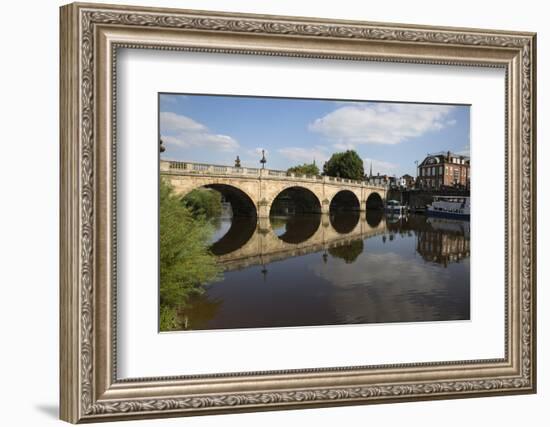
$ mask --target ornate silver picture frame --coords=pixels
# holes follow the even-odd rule
[[[536,115],[536,34],[530,33],[329,20],[76,3],[61,7],[60,120],[61,151],[60,288],[60,418],[71,423],[267,410],[529,393],[536,392]],[[117,53],[120,49],[141,49],[308,58],[321,60],[368,61],[410,64],[431,64],[499,68],[505,71],[505,176],[500,178],[505,181],[504,278],[504,358],[437,362],[350,366],[180,376],[121,379],[117,374],[117,254],[116,115]]]

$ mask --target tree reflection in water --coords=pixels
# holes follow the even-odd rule
[[[332,247],[328,248],[328,252],[332,257],[344,260],[348,264],[355,262],[359,256],[363,251],[364,247],[362,239],[358,240],[355,240],[350,243],[345,244]]]
[[[202,296],[193,297],[189,306],[189,307],[177,314],[182,318],[181,324],[185,325],[185,329],[190,330],[206,329],[209,322],[215,317],[223,303],[221,300],[211,300]]]

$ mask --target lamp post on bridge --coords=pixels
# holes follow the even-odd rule
[[[262,149],[262,157],[260,161],[260,162],[262,165],[262,169],[265,169],[265,164],[267,161],[265,157],[265,151],[266,150]]]

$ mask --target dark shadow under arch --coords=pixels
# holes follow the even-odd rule
[[[313,192],[305,187],[293,186],[281,191],[273,200],[270,211],[270,216],[275,215],[283,215],[321,213],[321,205],[319,200]]]
[[[243,217],[233,217],[231,223],[229,230],[218,240],[211,245],[210,249],[213,254],[217,256],[226,255],[239,249],[243,246],[253,237],[257,227],[257,221],[255,217]]]
[[[315,194],[310,190],[303,187],[296,186],[287,188],[279,193],[272,202],[270,212],[271,225],[274,230],[280,239],[287,243],[297,244],[305,242],[313,236],[320,226],[321,220],[321,205],[319,200]],[[278,234],[276,230],[284,226],[284,233]]]
[[[347,234],[353,231],[357,225],[359,221],[360,217],[360,211],[351,211],[349,212],[331,212],[330,217],[330,221],[332,226],[337,233],[342,234]]]
[[[372,228],[376,228],[380,223],[383,217],[383,210],[381,209],[371,209],[366,211],[366,221],[368,225]]]
[[[379,193],[375,192],[374,192],[369,195],[369,196],[366,201],[366,209],[377,209],[382,210],[384,207],[384,203],[382,198]]]
[[[332,198],[329,209],[330,213],[337,212],[341,212],[360,211],[360,202],[356,195],[352,191],[346,190],[341,190]]]
[[[307,241],[316,233],[320,226],[321,220],[321,214],[304,214],[302,215],[294,215],[283,217],[278,217],[276,216],[270,217],[271,225],[279,238],[286,243],[295,244],[299,244]],[[277,234],[276,229],[284,227],[284,232],[281,234]]]
[[[231,218],[231,224],[228,231],[210,246],[212,253],[218,256],[227,254],[238,249],[248,242],[253,235],[256,229],[257,219],[257,213],[255,205],[251,198],[243,191],[236,187],[225,184],[209,184],[197,187],[194,189],[208,189],[213,190],[221,194],[223,200],[231,205],[231,213],[224,219]],[[223,212],[221,218],[212,218],[212,221],[223,220]],[[181,198],[185,199],[186,195]]]
[[[234,217],[246,217],[257,218],[257,213],[256,206],[250,197],[243,191],[233,186],[226,184],[210,184],[202,186],[205,188],[211,188],[221,193],[225,200],[230,203]]]

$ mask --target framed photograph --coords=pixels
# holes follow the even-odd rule
[[[73,4],[61,7],[61,219],[60,348],[61,419],[74,423],[84,422],[527,393],[536,392],[536,331],[535,34],[528,33],[88,4]]]

